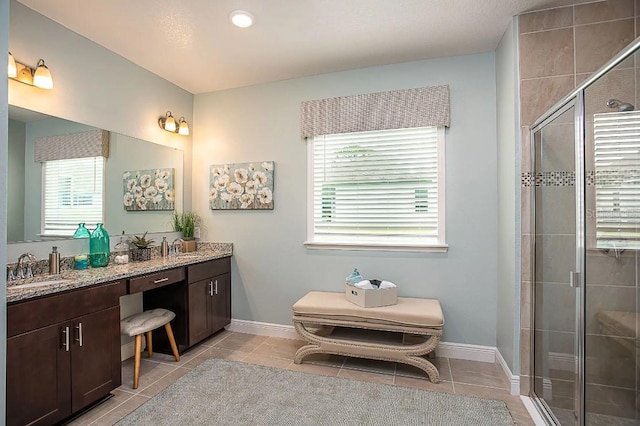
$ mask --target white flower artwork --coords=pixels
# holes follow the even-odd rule
[[[174,181],[175,169],[171,168],[165,169],[158,169],[131,171],[127,171],[123,173],[123,188],[124,190],[123,203],[125,211],[143,211],[174,210],[175,194]]]
[[[210,209],[217,210],[236,209],[243,210],[274,209],[273,193],[274,187],[274,161],[269,161],[260,162],[214,165],[210,166],[210,182],[209,191]]]

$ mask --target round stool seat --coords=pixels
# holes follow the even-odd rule
[[[168,323],[175,318],[175,313],[166,309],[157,308],[154,309],[135,314],[121,320],[121,333],[129,336],[133,336],[154,330]]]

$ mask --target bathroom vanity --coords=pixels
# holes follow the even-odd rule
[[[219,244],[212,249],[180,256],[79,271],[63,271],[59,280],[49,280],[50,284],[39,286],[9,286],[7,292],[7,425],[37,424],[48,425],[56,423],[109,396],[110,391],[121,385],[120,312],[120,296],[143,292],[144,310],[162,306],[175,312],[177,316],[172,324],[180,353],[228,325],[231,317],[231,273],[230,268],[231,244]],[[154,338],[154,350],[161,351],[168,346],[159,332]]]

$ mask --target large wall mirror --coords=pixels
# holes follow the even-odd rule
[[[37,138],[97,130],[92,127],[9,105],[8,172],[8,195],[7,230],[8,242],[35,241],[42,240],[42,210],[43,195],[42,163],[34,161],[34,145]],[[124,231],[128,234],[140,234],[144,232],[159,232],[172,231],[170,224],[171,211],[125,211],[123,201],[123,173],[130,171],[162,169],[171,168],[175,169],[175,210],[183,211],[183,174],[184,154],[181,150],[111,132],[109,136],[109,155],[105,162],[103,199],[105,227],[111,235],[117,235]]]

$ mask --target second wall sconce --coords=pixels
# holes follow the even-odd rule
[[[159,118],[158,123],[161,128],[167,131],[180,134],[181,135],[189,135],[189,127],[184,117],[180,117],[177,123],[170,110],[166,112],[165,116]]]
[[[14,80],[30,85],[45,89],[53,89],[53,84],[51,74],[43,59],[40,59],[37,64],[35,69],[16,61],[10,51],[8,54],[8,77]]]

